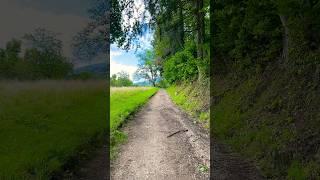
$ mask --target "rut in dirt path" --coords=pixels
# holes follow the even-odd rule
[[[184,123],[186,118],[172,103],[164,90],[160,90],[155,96],[150,99],[149,103],[138,112],[132,120],[131,119],[123,130],[128,133],[128,142],[122,146],[118,157],[112,165],[111,175],[111,179],[120,180],[124,179],[128,180],[133,179],[141,180],[148,179],[164,179],[168,180],[179,179],[187,180],[192,179],[209,179],[209,172],[200,172],[199,168],[209,164],[209,143],[208,138],[203,138],[199,135],[195,135],[193,129]]]

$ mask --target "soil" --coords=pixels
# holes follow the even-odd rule
[[[236,154],[232,153],[227,147],[215,140],[211,144],[211,153],[210,150],[210,142],[209,133],[201,127],[195,121],[174,105],[167,94],[164,90],[159,90],[141,110],[133,116],[122,129],[128,136],[127,142],[121,146],[117,158],[111,164],[111,180],[143,180],[147,179],[166,180],[200,180],[204,179],[227,180],[258,180],[263,179],[256,167],[254,167],[252,162],[246,161]],[[105,180],[107,167],[105,149],[97,152],[97,156],[81,168],[80,176],[77,176],[78,179],[99,180]],[[212,157],[211,178],[210,175],[210,152]]]
[[[133,119],[129,121],[124,130],[128,135],[128,142],[122,146],[117,159],[112,164],[111,175],[111,179],[115,179],[119,180],[126,179],[137,179],[141,180],[148,179],[209,179],[209,171],[206,172],[205,164],[209,168],[209,137],[205,146],[192,145],[190,142],[190,135],[193,140],[197,139],[192,129],[188,128],[184,122],[186,119],[179,109],[170,101],[169,97],[164,90],[160,90],[157,94],[150,99],[149,103],[138,112]],[[172,134],[179,131],[180,133]],[[199,144],[201,140],[198,140]]]

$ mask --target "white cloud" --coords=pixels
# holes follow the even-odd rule
[[[130,77],[130,78],[133,82],[133,76],[136,70],[137,70],[137,66],[121,64],[117,62],[112,59],[110,59],[110,75],[116,74],[122,71],[126,71],[125,72],[129,73]]]
[[[130,25],[133,26],[136,20],[142,21],[143,20],[143,16],[142,16],[145,11],[146,8],[143,0],[134,0],[134,4],[132,9],[130,10],[134,9],[133,10],[132,18],[131,16],[130,19],[124,11],[122,14],[124,20],[124,24]],[[146,23],[147,22],[149,21],[151,17],[149,12],[146,12],[144,19]]]
[[[137,67],[133,65],[122,64],[118,62],[117,62],[116,58],[126,53],[124,50],[118,49],[111,49],[110,54],[110,75],[116,74],[122,71],[129,73],[130,79],[133,80],[133,76],[135,72],[137,69]]]
[[[111,50],[110,53],[110,57],[113,58],[119,56],[120,56],[124,53],[120,51],[122,50]]]

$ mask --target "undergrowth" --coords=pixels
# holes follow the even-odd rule
[[[201,83],[194,81],[196,82],[190,83],[186,82],[172,85],[166,89],[173,102],[180,107],[190,115],[195,118],[198,122],[198,123],[202,124],[204,128],[209,129],[210,123],[210,114],[209,107],[210,99],[209,92],[210,94],[208,79],[204,80],[205,81]]]
[[[319,82],[313,82],[310,76],[283,71],[282,69],[278,68],[262,75],[249,78],[245,80],[236,80],[230,77],[224,78],[215,78],[213,81],[213,105],[212,110],[214,127],[212,126],[214,136],[222,140],[231,146],[234,150],[255,161],[262,171],[265,177],[273,179],[319,179],[320,175],[320,114],[318,110],[320,109]]]

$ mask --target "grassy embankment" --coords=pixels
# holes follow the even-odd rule
[[[209,83],[186,83],[185,81],[185,83],[173,85],[166,89],[173,102],[180,107],[185,111],[192,117],[196,119],[204,128],[209,129],[210,123],[210,113],[209,109],[210,97]],[[210,80],[205,80],[208,81]]]
[[[61,171],[64,165],[80,153],[86,153],[86,149],[90,148],[92,143],[103,139],[107,120],[106,115],[107,107],[106,100],[107,98],[105,81],[40,81],[38,82],[0,82],[0,89],[0,179],[49,179],[52,175],[52,173]]]
[[[292,74],[292,72],[286,72],[280,69],[267,71],[264,75],[255,77],[240,81],[230,78],[214,79],[213,100],[213,125],[214,136],[230,145],[234,150],[255,161],[261,169],[265,176],[271,179],[319,179],[320,175],[320,116],[319,111],[320,107],[319,86],[319,82],[313,81],[311,76],[304,74]]]
[[[111,159],[114,159],[116,154],[118,145],[123,142],[126,138],[125,134],[118,130],[128,117],[136,111],[140,107],[146,103],[152,95],[153,95],[157,92],[157,88],[141,87],[130,87],[126,88],[111,88],[110,101],[110,113],[111,121],[110,119],[111,137]]]

